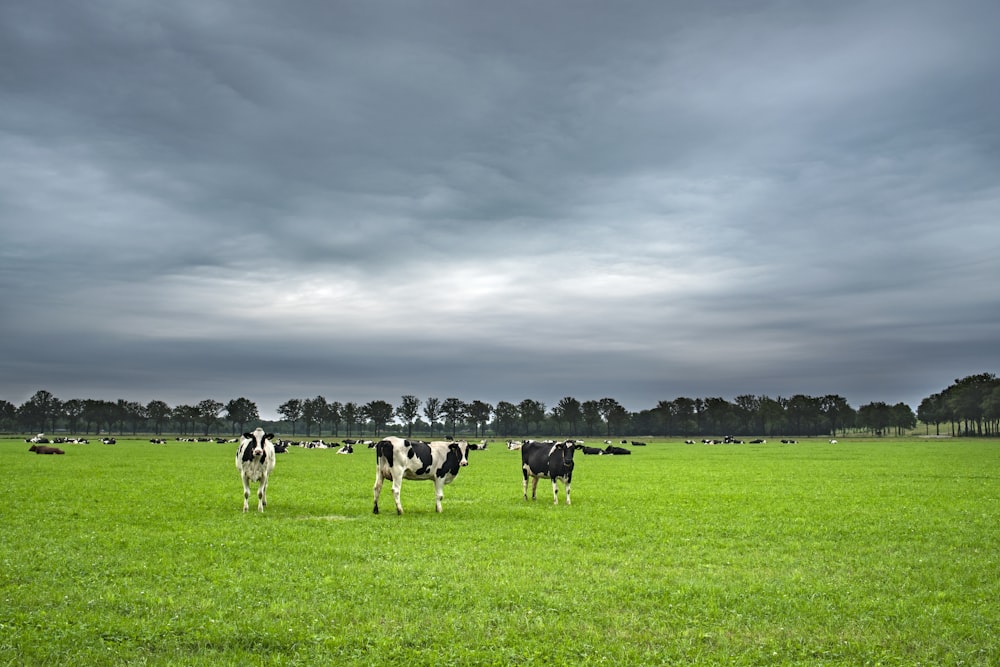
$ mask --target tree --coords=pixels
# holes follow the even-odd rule
[[[494,408],[489,404],[479,400],[475,400],[467,406],[468,417],[476,424],[476,434],[478,437],[481,431],[485,437],[486,427]]]
[[[128,418],[130,407],[129,403],[126,399],[120,398],[114,404],[114,413],[113,422],[118,424],[119,435],[124,435],[125,423]]]
[[[629,414],[627,410],[614,399],[605,398],[598,402],[602,407],[602,415],[607,422],[608,426],[609,435],[613,429],[616,434],[624,434],[627,430],[627,424],[629,420]]]
[[[63,403],[62,408],[62,414],[66,418],[68,430],[72,433],[76,433],[78,426],[83,414],[84,408],[84,402],[80,399],[71,399]]]
[[[884,402],[872,402],[859,408],[857,420],[859,425],[873,432],[873,434],[881,436],[892,423],[892,409]]]
[[[587,435],[597,434],[602,426],[603,422],[601,417],[600,406],[599,402],[595,400],[588,400],[581,403],[582,417],[583,421],[586,427],[586,431]]]
[[[249,399],[244,397],[230,400],[225,407],[227,420],[232,424],[233,434],[242,433],[246,432],[245,426],[247,422],[255,421],[259,419],[259,414],[257,405]]]
[[[464,419],[467,413],[467,405],[458,398],[451,397],[444,400],[441,406],[441,414],[446,418],[446,425],[450,424],[451,428],[451,437],[455,437],[457,424]]]
[[[759,417],[760,431],[761,435],[769,435],[778,431],[783,427],[785,411],[784,413],[783,398],[773,399],[765,395],[759,397],[760,404]]]
[[[17,409],[15,405],[9,401],[5,400],[0,400],[0,428],[7,430],[13,430],[16,419]]]
[[[945,402],[941,393],[937,393],[923,399],[919,405],[917,411],[917,418],[926,425],[928,434],[930,424],[935,425],[935,434],[940,436],[940,424],[947,420],[947,412]]]
[[[736,396],[734,400],[734,409],[738,419],[739,419],[742,433],[747,434],[752,434],[754,427],[754,422],[758,415],[760,407],[760,400],[757,396],[749,394]]]
[[[955,420],[963,424],[963,433],[968,434],[983,435],[984,404],[985,400],[995,387],[1000,386],[1000,381],[993,373],[983,373],[955,380],[955,383],[945,390],[946,400]]]
[[[396,409],[396,415],[407,428],[407,438],[412,437],[413,425],[419,414],[419,410],[421,402],[416,396],[410,395],[402,395],[400,404]]]
[[[141,403],[134,401],[125,401],[122,407],[124,418],[132,426],[132,435],[136,435],[140,425],[146,421],[147,415],[145,408]]]
[[[378,436],[383,428],[392,420],[394,411],[392,406],[389,402],[382,400],[374,400],[365,405],[365,412],[373,424],[374,431],[374,435]]]
[[[659,432],[669,435],[674,433],[674,405],[671,401],[661,400],[653,410],[654,417],[658,426]]]
[[[204,427],[204,433],[207,437],[210,429],[214,426],[218,419],[219,413],[224,409],[224,404],[218,401],[211,399],[205,399],[198,403],[197,407],[198,415],[198,420]]]
[[[433,435],[434,427],[441,414],[441,402],[439,398],[431,397],[426,400],[424,407],[424,414],[428,420],[430,428],[430,434]]]
[[[611,435],[612,426],[616,419],[620,419],[620,413],[622,408],[616,399],[606,397],[599,400],[598,403],[601,416],[607,427],[607,435]]]
[[[838,427],[842,429],[848,424],[854,415],[854,411],[848,404],[846,399],[838,395],[827,395],[820,399],[819,409],[821,413],[826,419],[828,427],[828,432],[831,436],[836,437]]]
[[[517,406],[507,401],[498,402],[494,411],[496,420],[495,427],[495,431],[501,435],[508,436],[515,433],[519,413],[518,412]]]
[[[96,432],[99,433],[103,430],[110,433],[117,414],[117,408],[116,404],[106,400],[84,399],[84,409],[82,417],[87,426],[87,433],[89,433],[91,422],[95,425]]]
[[[158,435],[162,434],[163,424],[171,418],[172,410],[166,402],[158,400],[152,400],[146,406],[146,413],[149,419],[153,423],[155,434]]]
[[[180,425],[181,434],[194,433],[194,426],[199,422],[199,411],[198,407],[184,404],[176,407],[172,413],[174,421]]]
[[[61,401],[46,390],[40,390],[18,408],[18,418],[30,429],[45,432],[49,426],[55,428],[55,421],[61,410]]]
[[[819,426],[822,420],[822,415],[820,407],[820,399],[800,394],[796,394],[789,399],[786,406],[786,414],[795,434],[813,435],[820,432]]]
[[[578,434],[578,426],[582,419],[582,410],[580,401],[572,397],[568,396],[561,399],[558,404],[559,413],[563,421],[569,424],[570,431],[569,435],[574,436]]]
[[[340,402],[334,401],[329,403],[328,402],[327,418],[331,423],[332,430],[331,431],[334,436],[339,435],[339,427],[342,421],[342,414],[343,406]]]
[[[733,433],[740,419],[733,413],[733,405],[721,397],[711,397],[704,400],[704,423],[709,432],[722,435]]]
[[[896,429],[896,435],[902,435],[904,431],[915,427],[917,422],[916,417],[911,407],[901,402],[892,406],[890,414],[891,420],[891,425]]]
[[[302,418],[303,412],[303,404],[302,400],[293,398],[278,406],[278,413],[282,415],[285,420],[291,423],[293,437],[295,434],[295,424]]]
[[[532,424],[541,425],[544,421],[546,409],[544,403],[533,399],[524,399],[518,404],[518,408],[520,419],[523,425],[524,433],[526,435],[530,433]]]
[[[314,424],[319,424],[319,430],[318,436],[322,437],[322,423],[326,418],[328,407],[327,400],[321,394],[312,399],[305,399],[302,403],[302,419],[306,426],[306,435],[311,437],[311,429]]]
[[[348,402],[343,405],[342,414],[346,427],[348,437],[351,437],[354,428],[357,424],[360,417],[360,410],[357,404],[353,402]]]
[[[686,397],[678,397],[673,401],[674,411],[674,417],[677,424],[682,435],[690,435],[696,431],[697,425],[696,403],[693,399]]]

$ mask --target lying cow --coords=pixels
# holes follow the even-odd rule
[[[631,455],[631,451],[625,448],[609,445],[611,446],[606,447],[604,451],[606,455]]]
[[[524,499],[527,500],[528,478],[532,477],[532,500],[536,500],[536,491],[539,478],[551,479],[552,483],[554,504],[558,504],[558,480],[563,481],[567,506],[572,503],[570,495],[572,475],[574,466],[573,455],[576,449],[583,447],[571,442],[561,442],[553,443],[533,441],[526,441],[521,448]]]
[[[266,433],[259,427],[253,432],[244,433],[235,458],[235,465],[241,476],[244,492],[243,513],[249,510],[250,482],[254,481],[258,482],[258,511],[263,512],[266,505],[266,493],[269,476],[275,467],[276,455],[273,443],[274,434]]]
[[[391,480],[393,497],[398,515],[404,514],[400,499],[401,484],[403,479],[422,480],[432,480],[435,487],[435,512],[442,513],[443,486],[453,481],[463,467],[468,466],[468,451],[474,448],[464,441],[445,441],[425,442],[390,436],[370,446],[376,449],[376,477],[373,489],[374,500],[373,513],[379,514],[378,502],[383,482],[387,479]]]
[[[33,444],[28,451],[32,451],[37,454],[56,455],[61,455],[66,453],[62,449],[45,445],[37,444]]]

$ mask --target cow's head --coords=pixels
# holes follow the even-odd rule
[[[583,446],[579,445],[572,441],[557,442],[551,455],[560,459],[567,468],[572,468],[574,464],[573,457],[575,451]]]
[[[266,433],[259,427],[252,432],[247,432],[243,434],[247,448],[245,451],[249,451],[253,458],[263,458],[265,451],[265,443],[270,440],[273,440],[274,435],[270,433]],[[249,445],[252,440],[252,447]]]
[[[449,444],[449,451],[453,452],[460,466],[464,467],[468,465],[468,452],[471,448],[466,441],[454,441]]]

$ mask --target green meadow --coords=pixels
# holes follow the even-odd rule
[[[236,445],[118,439],[118,445],[62,445],[65,456],[35,456],[21,439],[0,439],[0,535],[0,665],[907,665],[999,665],[1000,657],[1000,441],[970,439],[802,440],[797,444],[703,446],[655,439],[629,456],[577,456],[572,506],[552,505],[549,481],[539,482],[539,500],[525,503],[521,495],[520,455],[499,441],[470,455],[470,464],[445,491],[443,514],[436,514],[431,483],[403,481],[404,516],[394,514],[389,484],[385,484],[379,516],[372,515],[373,452],[359,447],[353,455],[295,448],[278,457],[265,513],[242,513],[242,490],[233,461]]]

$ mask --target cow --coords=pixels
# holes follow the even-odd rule
[[[266,505],[266,493],[269,477],[275,466],[276,460],[276,454],[273,442],[274,434],[266,433],[259,427],[252,432],[247,432],[243,434],[235,459],[236,468],[240,474],[244,492],[243,513],[249,510],[250,482],[254,481],[258,482],[258,511],[263,512]]]
[[[581,446],[582,450],[585,455],[605,455],[605,450],[595,447],[587,446]]]
[[[337,452],[337,454],[354,454],[353,445],[346,442],[343,445]]]
[[[62,449],[45,445],[37,444],[33,444],[28,451],[32,451],[37,454],[56,455],[61,455],[66,453]]]
[[[563,480],[567,505],[571,504],[571,483],[574,464],[573,457],[574,451],[583,447],[570,442],[545,443],[534,441],[526,441],[521,448],[524,499],[528,500],[527,490],[529,477],[532,477],[532,500],[536,500],[536,490],[539,477],[552,480],[554,504],[558,504],[558,481]]]
[[[442,512],[443,487],[453,481],[463,467],[468,466],[468,452],[475,448],[464,441],[441,441],[425,442],[391,436],[371,445],[376,451],[376,477],[373,489],[374,502],[373,513],[379,514],[379,496],[385,479],[391,480],[393,497],[398,516],[404,514],[400,499],[401,484],[403,479],[422,480],[432,480],[435,487],[435,508],[438,513]]]
[[[606,455],[631,455],[631,450],[624,448],[611,445],[606,447],[604,451]]]

